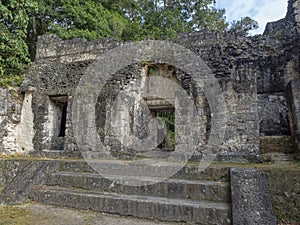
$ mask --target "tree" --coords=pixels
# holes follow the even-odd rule
[[[149,37],[156,39],[167,39],[176,37],[179,33],[206,28],[218,31],[224,31],[227,25],[224,19],[225,10],[218,10],[213,7],[214,0],[37,0],[39,11],[31,18],[27,38],[32,57],[35,52],[35,44],[38,35],[49,33],[55,33],[64,39],[79,37],[83,37],[89,40],[111,37],[121,40],[130,41],[142,40]]]
[[[30,47],[31,56],[34,56],[35,50],[35,43],[37,39],[37,36],[47,33],[55,33],[64,39],[69,39],[79,37],[85,38],[89,40],[112,37],[117,39],[121,39],[122,33],[127,24],[127,19],[119,13],[115,11],[111,11],[103,6],[100,1],[96,0],[38,0],[38,11],[31,19],[27,37],[27,42]]]
[[[3,79],[8,79],[15,76],[20,74],[23,70],[25,65],[30,62],[27,45],[25,41],[27,28],[28,27],[29,17],[37,8],[37,3],[33,0],[2,0],[0,3],[0,79],[0,83],[6,82]]]
[[[214,31],[225,31],[228,27],[224,15],[225,11],[214,8],[215,0],[0,0],[0,76],[5,77],[20,74],[26,64],[30,61],[28,57],[28,45],[31,55],[31,60],[34,60],[35,47],[37,36],[47,33],[55,33],[65,39],[79,37],[83,37],[89,40],[112,37],[121,40],[141,40],[149,37],[156,39],[168,39],[176,37],[181,32],[195,31],[207,28]],[[234,22],[231,28],[239,32],[247,32],[251,29],[256,27],[257,23],[248,17],[244,17],[241,21]]]
[[[131,6],[122,10],[129,19],[135,26],[125,30],[123,37],[124,39],[131,40],[142,39],[146,37],[151,37],[157,39],[166,39],[175,37],[182,32],[205,29],[205,28],[216,31],[224,31],[228,25],[225,21],[225,10],[218,10],[212,5],[216,2],[213,0],[143,0],[137,1],[131,0],[127,0],[127,6]]]
[[[235,21],[233,21],[229,30],[230,31],[232,31],[240,35],[244,35],[244,36],[248,35],[250,30],[256,29],[259,28],[258,23],[258,22],[247,16],[248,17],[242,17],[241,20]]]
[[[58,2],[57,0],[58,4],[50,5],[52,9],[48,9],[52,16],[46,20],[48,20],[48,30],[52,32],[56,33],[63,38],[67,39],[77,37],[83,37],[89,39],[89,40],[107,37],[112,37],[119,38],[126,24],[126,19],[117,13],[113,13],[108,10],[102,6],[102,4],[97,1],[93,0],[63,0]]]

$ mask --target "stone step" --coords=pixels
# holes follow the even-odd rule
[[[63,155],[64,157],[64,150],[49,150],[45,149],[40,151],[35,151],[32,153],[31,154],[32,156],[39,157],[54,159],[57,159],[62,157]]]
[[[85,191],[77,189],[65,189],[61,187],[48,187],[46,186],[34,192],[31,197],[33,201],[64,207],[71,207],[79,209],[88,209],[101,212],[111,213],[142,218],[163,220],[164,221],[172,221],[194,223],[205,225],[217,225],[230,224],[231,212],[230,204],[221,202],[200,201],[180,199],[172,199],[159,197],[155,197],[109,193],[104,192],[100,193]]]
[[[110,176],[134,176],[156,177],[168,178],[168,175],[178,167],[178,165],[174,163],[168,163],[146,164],[142,166],[129,162],[124,162],[128,165],[121,164],[120,161],[114,160],[100,160],[96,165],[97,171],[102,171],[104,172],[99,174],[104,174],[108,171]],[[229,181],[229,167],[220,166],[212,165],[202,171],[199,170],[197,163],[193,163],[184,165],[177,173],[173,174],[172,178],[183,179],[199,180],[222,181]],[[62,160],[58,162],[59,171],[82,172],[90,172],[95,173],[95,170],[84,160]],[[146,176],[141,172],[147,173],[147,176]]]
[[[108,176],[104,177],[100,175],[93,173],[65,172],[57,172],[55,173],[48,174],[46,184],[56,186],[79,188],[99,192],[111,192],[125,194],[132,194],[152,196],[174,198],[220,201],[229,202],[230,200],[230,188],[227,182],[192,180],[170,179],[160,182],[154,177],[149,178],[128,176],[127,177],[113,176]],[[132,186],[125,185],[127,181],[132,181],[128,183],[135,183],[140,185]],[[136,182],[132,182],[133,179]]]
[[[286,154],[278,152],[274,152],[272,153],[262,154],[262,157],[265,162],[270,162],[276,164],[288,164],[293,161],[294,161],[294,155],[292,154]]]

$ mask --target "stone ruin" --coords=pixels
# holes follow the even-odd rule
[[[268,23],[263,35],[247,37],[231,32],[219,34],[208,31],[181,34],[170,42],[184,47],[200,57],[206,63],[218,82],[224,97],[227,119],[223,143],[219,146],[217,160],[245,162],[258,162],[262,160],[261,155],[269,152],[300,153],[300,41],[300,8],[299,1],[290,0],[287,14],[285,18],[276,22]],[[63,40],[53,34],[38,37],[35,61],[30,67],[20,90],[22,99],[16,97],[15,90],[0,89],[0,120],[2,128],[0,134],[0,152],[4,154],[29,154],[40,155],[51,154],[68,157],[79,157],[80,153],[74,135],[72,120],[72,104],[78,83],[87,70],[100,56],[125,43],[110,39],[91,41],[81,39]],[[131,158],[135,155],[120,143],[111,126],[111,112],[113,108],[113,101],[120,90],[129,90],[130,84],[138,82],[142,77],[157,76],[168,78],[183,88],[193,100],[197,108],[198,116],[201,123],[201,141],[207,143],[211,130],[211,110],[204,91],[196,83],[194,77],[197,76],[165,62],[146,62],[140,61],[124,67],[115,73],[100,92],[96,106],[96,125],[101,141],[110,148],[111,154],[118,157]],[[175,121],[174,106],[167,101],[157,98],[149,98],[144,100],[144,105],[133,109],[126,123],[130,128],[132,133],[141,140],[149,135],[149,130],[146,126],[150,118],[159,115],[167,115]],[[176,125],[172,128],[173,136],[165,138],[157,149],[163,152],[172,151],[180,136]],[[189,59],[182,58],[183,63],[189,63]],[[195,158],[204,153],[199,151]],[[111,66],[115,64],[112,59]]]
[[[20,88],[0,89],[0,154],[21,154],[64,159],[50,160],[29,157],[25,160],[16,158],[0,160],[0,187],[4,187],[0,194],[0,203],[19,203],[28,200],[65,207],[71,207],[152,219],[203,224],[276,224],[273,209],[299,218],[299,181],[298,170],[268,172],[268,183],[262,171],[222,165],[212,165],[203,170],[194,163],[186,163],[172,174],[168,174],[180,163],[151,163],[153,159],[167,158],[181,150],[185,151],[190,146],[196,147],[190,161],[204,161],[207,153],[201,147],[210,143],[216,156],[215,160],[228,162],[262,162],[267,154],[276,152],[299,158],[300,145],[300,0],[289,0],[288,12],[284,19],[267,24],[264,34],[252,37],[246,37],[234,32],[214,33],[207,30],[179,35],[176,39],[160,42],[148,40],[137,43],[124,43],[109,39],[90,41],[83,39],[62,40],[55,35],[45,35],[38,38],[35,61],[30,67]],[[109,155],[122,160],[107,160],[106,155],[98,161],[97,167],[103,169],[100,173],[86,157],[85,152],[98,153],[90,150],[97,138],[109,151]],[[124,52],[130,56],[132,52],[132,47],[144,58],[136,60],[124,57]],[[133,149],[150,140],[148,150]],[[181,102],[177,90],[182,90],[189,96]],[[82,94],[96,92],[93,103]],[[152,122],[155,117],[164,118],[164,124]],[[154,86],[147,80],[160,79]],[[223,135],[214,129],[216,121]],[[145,93],[164,93],[165,95],[145,95]],[[221,94],[213,91],[216,83]],[[221,136],[221,144],[212,141]],[[197,117],[198,123],[191,119],[190,114]],[[183,48],[188,54],[179,54]],[[190,110],[190,101],[196,110]],[[116,49],[127,50],[120,54]],[[127,185],[135,181],[139,185]],[[87,74],[91,76],[91,80],[86,79]],[[134,145],[127,145],[128,139]],[[170,54],[162,49],[170,49]],[[90,130],[96,130],[91,136]],[[153,57],[147,58],[148,53]]]

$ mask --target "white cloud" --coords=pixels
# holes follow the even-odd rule
[[[226,12],[226,18],[228,22],[232,22],[232,21],[241,19],[243,17],[248,16],[255,20],[259,23],[260,28],[251,32],[253,34],[263,33],[265,26],[267,22],[275,21],[285,17],[287,9],[287,0],[230,0],[217,0],[216,6],[219,8],[225,8]]]

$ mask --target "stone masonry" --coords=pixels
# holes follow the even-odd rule
[[[286,17],[276,22],[269,23],[263,35],[259,35],[252,37],[241,36],[233,32],[215,33],[206,30],[198,32],[182,34],[170,42],[182,46],[200,57],[212,72],[219,85],[223,95],[227,118],[225,135],[221,144],[217,148],[219,160],[232,161],[261,161],[260,138],[272,142],[272,138],[280,136],[289,137],[294,137],[294,143],[298,143],[298,153],[300,150],[299,127],[299,88],[300,68],[299,60],[300,4],[298,0],[290,0]],[[0,151],[7,154],[16,152],[25,153],[33,152],[37,153],[47,150],[55,150],[66,156],[81,156],[74,135],[72,120],[72,105],[75,91],[80,80],[85,74],[90,66],[102,55],[118,47],[127,44],[110,39],[91,41],[81,39],[63,40],[53,34],[39,37],[38,40],[35,61],[29,70],[21,87],[21,91],[23,95],[23,103],[13,107],[19,118],[18,125],[10,115],[9,109],[14,104],[6,101],[11,94],[7,90],[1,89],[0,122],[3,128],[0,133]],[[95,123],[101,140],[105,145],[110,147],[112,155],[123,157],[132,157],[132,152],[124,147],[112,130],[111,115],[113,108],[113,102],[118,93],[122,90],[128,91],[131,84],[142,85],[141,81],[143,77],[160,76],[170,79],[182,87],[194,101],[200,122],[199,130],[202,135],[199,142],[207,143],[209,141],[212,117],[207,97],[203,89],[197,85],[193,77],[197,76],[165,62],[146,62],[140,61],[124,67],[114,74],[99,93],[96,108],[97,115]],[[141,139],[146,138],[149,134],[149,128],[145,126],[151,117],[161,113],[171,113],[175,110],[168,102],[155,98],[146,100],[146,105],[142,105],[133,109],[126,122],[134,135]],[[180,139],[177,128],[175,124],[175,143]],[[182,64],[189,64],[190,60],[182,57]],[[111,58],[111,68],[117,63]],[[6,147],[12,145],[7,142],[13,142],[13,147]],[[9,139],[16,136],[13,141]],[[203,152],[199,151],[200,157]]]
[[[293,137],[298,149],[300,148],[300,79],[296,79],[298,80],[292,80],[289,84],[288,93],[287,93],[290,109],[289,107],[290,112],[290,116],[292,137]]]

